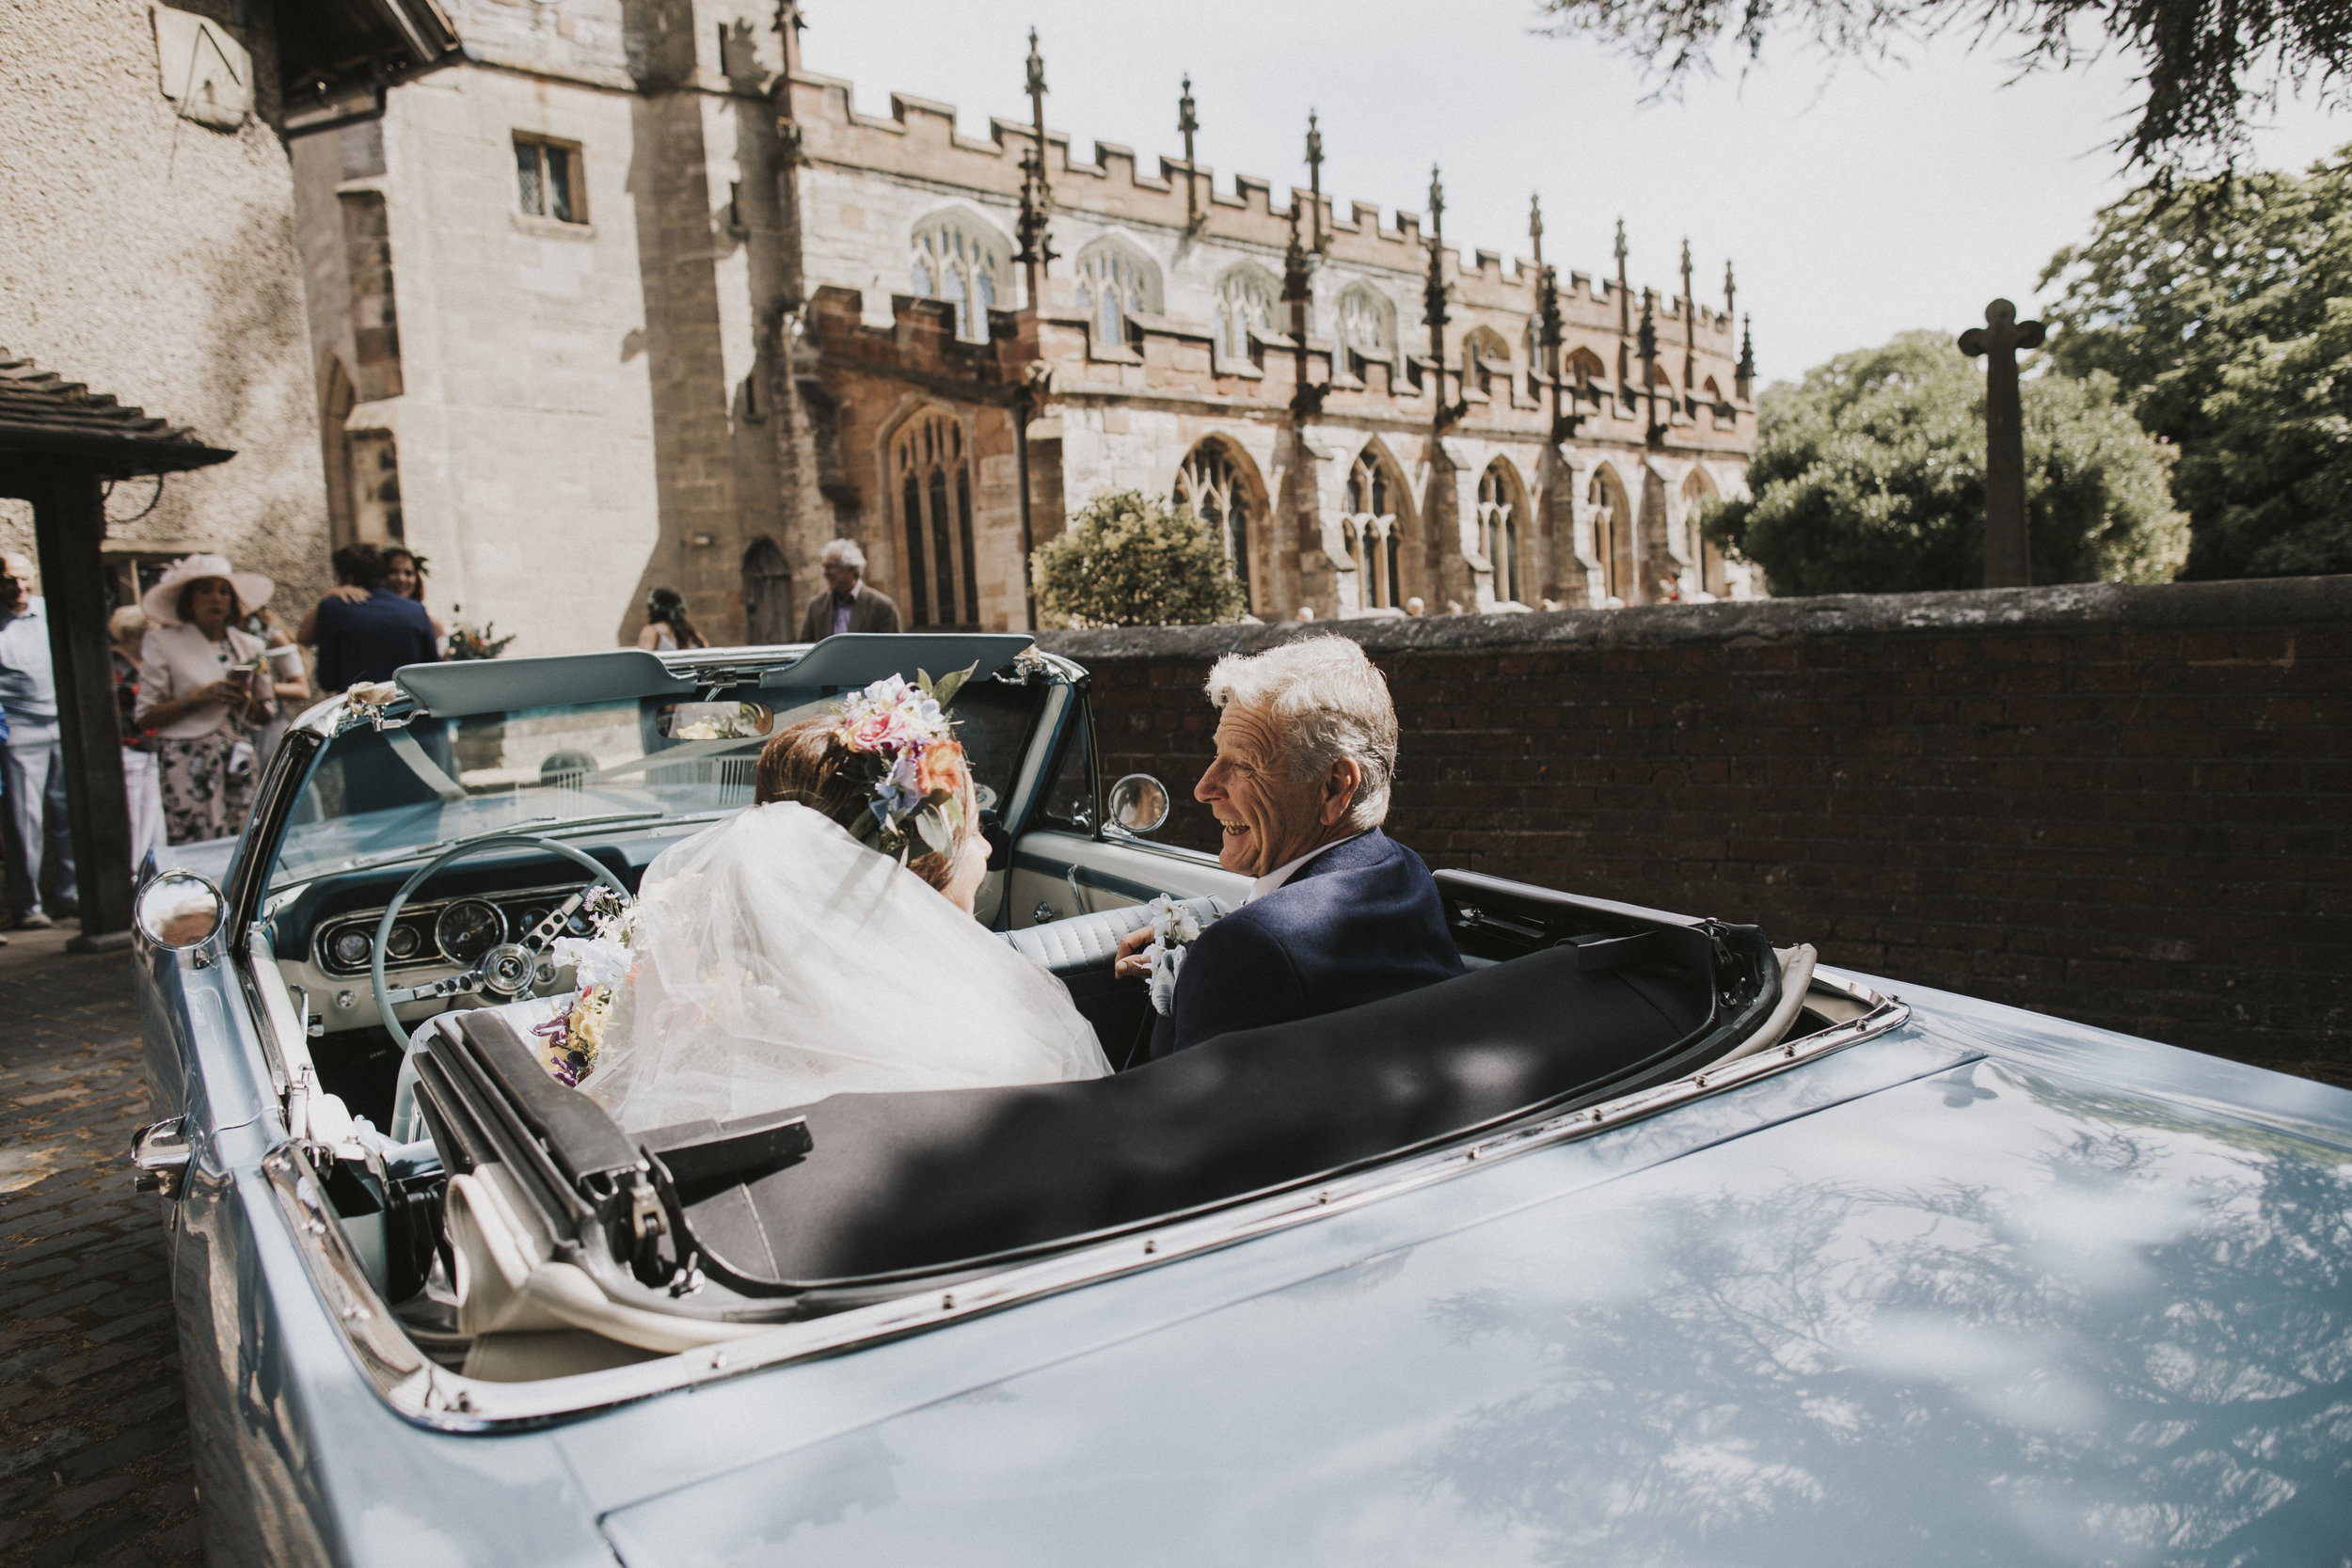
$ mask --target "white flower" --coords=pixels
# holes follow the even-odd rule
[[[615,987],[626,977],[634,959],[630,950],[624,942],[602,935],[589,938],[558,937],[550,945],[556,963],[574,966],[577,984],[583,990]]]
[[[1167,895],[1161,895],[1145,904],[1156,944],[1171,947],[1181,947],[1198,940],[1201,930],[1201,923],[1195,911]]]

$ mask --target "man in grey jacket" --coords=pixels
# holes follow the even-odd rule
[[[37,928],[54,924],[50,915],[77,916],[78,895],[67,812],[66,783],[59,743],[49,631],[43,599],[31,592],[35,570],[29,559],[14,553],[0,557],[0,710],[5,710],[8,738],[0,749],[0,772],[4,772],[8,835],[7,911],[16,926]],[[40,894],[45,862],[51,873],[49,911],[44,913]]]
[[[866,560],[861,547],[852,540],[834,539],[822,547],[821,563],[828,588],[812,598],[804,613],[800,641],[813,642],[840,632],[894,633],[901,630],[898,610],[893,600],[864,584],[861,579]]]

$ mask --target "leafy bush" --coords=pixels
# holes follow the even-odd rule
[[[1748,471],[1752,497],[1717,507],[1701,523],[1707,533],[1761,565],[1775,594],[1924,591],[1980,587],[1983,577],[1984,374],[1945,334],[1905,332],[1882,347],[1845,354],[1808,372],[1799,386],[1772,386],[1759,401],[1759,447]],[[2185,521],[2173,511],[2166,482],[2172,453],[2151,438],[2117,401],[2114,379],[2101,372],[2083,379],[2043,372],[2022,383],[2029,549],[2033,582],[2167,580],[2185,549]]]
[[[2057,254],[2042,281],[2064,280],[2064,293],[2050,310],[2055,362],[2071,372],[2109,372],[2144,426],[2180,450],[2172,493],[2192,522],[2185,578],[2352,572],[2352,146],[2298,176],[2269,170],[2200,182],[2169,195],[2140,190],[2104,211],[2092,239]]]
[[[1074,627],[1200,624],[1239,620],[1248,608],[1216,533],[1191,511],[1135,490],[1100,494],[1074,516],[1067,531],[1036,550],[1033,564],[1041,621]]]

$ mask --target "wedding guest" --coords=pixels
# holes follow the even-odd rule
[[[427,559],[401,545],[361,547],[375,549],[382,565],[382,587],[398,596],[423,604]],[[373,589],[339,579],[338,585],[328,591],[326,597],[353,604],[366,604]],[[316,607],[301,622],[293,640],[305,647],[316,642]],[[445,635],[445,627],[427,610],[427,619],[437,641]]]
[[[380,553],[385,568],[384,586],[395,594],[423,604],[427,560],[403,545],[382,546]],[[427,610],[427,614],[437,639],[446,634],[441,623]]]
[[[0,710],[4,710],[10,735],[0,753],[0,777],[5,779],[8,850],[6,891],[8,911],[16,926],[40,929],[78,914],[78,895],[67,809],[67,791],[51,662],[50,634],[43,597],[33,593],[34,570],[30,558],[13,552],[0,557]],[[51,883],[44,911],[42,894],[44,865]]]
[[[147,616],[136,605],[119,608],[110,618],[111,657],[118,706],[123,769],[132,839],[131,861],[135,875],[151,850],[164,847],[167,841],[158,763],[159,738],[151,728],[142,728],[137,720],[141,654],[150,625]]]
[[[318,649],[316,675],[322,691],[340,692],[358,683],[388,681],[402,665],[439,661],[437,640],[431,619],[421,605],[386,588],[384,561],[376,546],[363,543],[344,546],[332,556],[339,590],[320,601],[302,626]],[[341,592],[344,587],[362,591],[358,599]]]
[[[1420,617],[1425,613],[1425,602],[1419,596],[1411,596],[1406,599],[1404,607],[1406,614],[1409,617]]]
[[[1311,623],[1315,618],[1315,610],[1311,605],[1301,604],[1296,610],[1294,619],[1300,623]]]
[[[899,610],[893,600],[861,582],[866,557],[854,540],[834,539],[824,546],[820,558],[827,589],[812,598],[805,612],[800,641],[813,642],[827,636],[847,633],[895,633],[900,630]]]
[[[241,621],[242,629],[264,641],[265,659],[278,711],[254,738],[256,753],[263,764],[273,755],[289,724],[306,705],[310,694],[298,645],[278,622],[271,608],[264,604]]]
[[[262,641],[232,623],[268,599],[276,585],[259,574],[236,572],[222,556],[199,553],[173,562],[140,602],[151,625],[142,643],[135,722],[157,733],[166,836],[172,846],[234,836],[251,809],[258,769],[250,736],[274,714],[276,705]]]
[[[669,587],[656,587],[648,591],[645,603],[645,623],[639,635],[637,645],[645,650],[663,652],[707,647],[707,642],[695,627],[687,612],[682,595]]]

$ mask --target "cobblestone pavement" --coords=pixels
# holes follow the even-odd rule
[[[76,956],[63,951],[70,929],[10,932],[0,955],[0,1564],[194,1564],[201,1558],[159,1200],[134,1192],[124,1158],[130,1134],[149,1117],[127,955]]]

